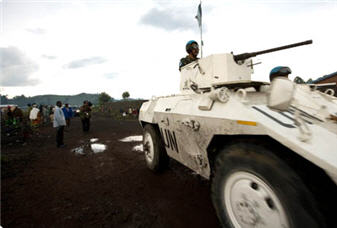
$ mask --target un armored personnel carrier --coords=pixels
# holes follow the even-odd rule
[[[143,104],[140,110],[139,120],[144,130],[143,141],[146,164],[152,171],[160,171],[167,167],[169,158],[173,158],[194,171],[203,177],[211,180],[211,193],[213,204],[222,227],[281,227],[337,227],[336,213],[337,179],[337,98],[329,94],[320,92],[307,85],[298,85],[285,78],[275,78],[271,83],[250,80],[253,68],[252,56],[312,43],[312,41],[303,42],[263,51],[238,55],[228,54],[211,55],[182,67],[180,88],[181,94],[154,98]]]

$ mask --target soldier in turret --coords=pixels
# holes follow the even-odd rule
[[[198,59],[197,56],[199,52],[199,46],[197,42],[193,40],[191,40],[187,42],[186,46],[186,50],[188,54],[188,55],[180,60],[179,67],[179,71],[180,71],[182,67]]]
[[[288,78],[288,75],[292,73],[291,69],[289,67],[285,66],[280,66],[273,68],[271,71],[269,76],[270,82],[275,78],[278,77],[284,77]]]

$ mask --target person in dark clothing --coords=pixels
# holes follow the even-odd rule
[[[7,109],[7,123],[8,125],[12,125],[13,121],[13,113],[10,106],[8,106]]]
[[[14,119],[16,123],[20,123],[23,122],[24,116],[22,110],[16,106],[15,105],[13,112],[12,111],[13,115],[13,121]]]
[[[197,42],[193,40],[191,40],[187,42],[186,46],[186,50],[188,54],[187,56],[181,59],[180,58],[179,67],[179,71],[181,71],[181,68],[186,65],[192,62],[197,60],[198,59],[197,56],[199,52],[199,46]]]
[[[90,127],[91,109],[91,107],[90,109],[91,103],[88,101],[84,101],[82,106],[80,108],[80,116],[82,123],[83,132],[88,132],[90,128]]]
[[[70,121],[73,116],[73,111],[71,107],[70,108],[68,104],[65,104],[65,107],[62,108],[62,110],[64,114],[67,126],[68,127],[70,127]]]

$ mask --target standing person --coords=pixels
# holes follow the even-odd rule
[[[73,116],[73,111],[71,107],[69,107],[69,104],[65,104],[65,107],[62,108],[62,110],[64,114],[67,126],[68,127],[70,127],[70,121]]]
[[[15,105],[13,112],[13,116],[16,120],[16,122],[22,122],[23,120],[23,113],[21,109],[16,106]]]
[[[180,60],[179,65],[179,71],[181,71],[181,68],[186,65],[192,62],[197,60],[198,59],[197,56],[199,52],[199,46],[197,42],[193,40],[191,40],[187,42],[186,47],[186,51],[188,54],[188,55]]]
[[[21,109],[16,106],[15,105],[13,112],[12,110],[13,116],[13,123],[16,128],[17,128],[19,136],[24,142],[26,138],[25,131],[25,124],[23,112]]]
[[[50,106],[49,109],[49,113],[50,121],[52,122],[54,118],[54,109],[56,109],[52,107],[54,106]]]
[[[31,125],[34,127],[38,127],[39,121],[39,112],[40,110],[38,109],[36,104],[35,103],[31,106],[33,107],[30,112],[29,114],[29,118],[31,121]]]
[[[41,103],[39,106],[39,118],[38,116],[39,120],[39,124],[42,125],[43,125],[44,121],[43,109],[43,105]]]
[[[24,118],[24,116],[22,110],[16,106],[15,106],[12,112],[13,114],[13,120],[18,124],[22,123]]]
[[[6,112],[7,116],[7,125],[12,125],[13,121],[13,113],[11,109],[11,106],[8,106],[7,109],[7,114]]]
[[[44,125],[47,125],[49,122],[49,117],[50,119],[49,114],[49,110],[47,105],[44,105],[42,109],[42,113],[44,122]]]
[[[90,126],[91,110],[90,106],[88,101],[84,101],[82,106],[80,108],[80,119],[81,117],[83,131],[85,132],[89,131]]]
[[[29,103],[27,104],[28,108],[27,110],[28,116],[28,118],[32,109],[32,105]]]
[[[61,101],[57,101],[54,113],[53,123],[53,127],[58,129],[57,130],[56,138],[57,146],[58,148],[63,147],[65,146],[63,141],[64,135],[64,126],[66,126],[66,124],[64,114],[61,108],[62,104],[62,102]]]

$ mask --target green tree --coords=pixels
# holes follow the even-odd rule
[[[126,99],[130,97],[130,95],[128,91],[125,91],[125,93],[124,91],[122,95],[123,99]]]
[[[3,104],[8,104],[9,102],[8,95],[1,95],[0,103]]]
[[[313,80],[311,78],[307,80],[306,84],[312,84],[313,82]]]
[[[294,78],[294,82],[297,84],[305,84],[305,82],[301,77],[297,76]]]
[[[12,100],[13,103],[18,105],[21,106],[27,106],[25,105],[29,102],[25,102],[27,101],[27,96],[26,98],[23,94],[20,96],[14,96]]]
[[[99,100],[99,105],[102,105],[109,102],[112,99],[111,96],[104,92],[103,92],[99,95],[98,102]]]

